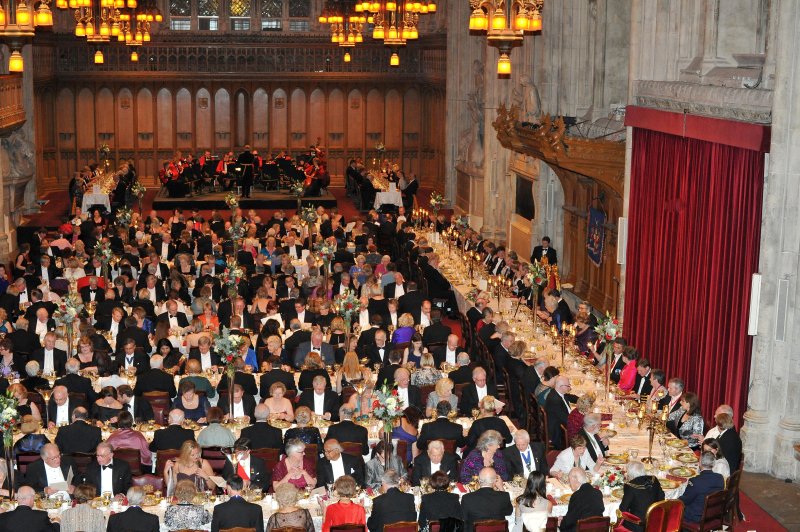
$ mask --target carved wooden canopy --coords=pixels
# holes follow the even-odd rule
[[[508,111],[503,103],[498,110],[498,116],[493,123],[498,139],[505,148],[543,160],[555,170],[562,168],[596,180],[622,198],[624,189],[625,142],[583,138],[567,135],[563,117],[553,118],[549,115],[542,115],[539,125],[523,125],[518,122],[519,113],[515,104]]]

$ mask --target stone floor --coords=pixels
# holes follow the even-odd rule
[[[800,483],[787,483],[782,480],[766,474],[744,472],[741,481],[741,490],[791,532],[800,532]]]

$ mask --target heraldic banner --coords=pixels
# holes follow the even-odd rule
[[[602,264],[604,247],[605,233],[605,225],[606,216],[604,211],[589,207],[588,216],[589,220],[587,232],[587,252],[590,259],[598,268]]]

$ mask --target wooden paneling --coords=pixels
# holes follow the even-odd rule
[[[273,94],[271,107],[272,111],[270,131],[271,133],[271,145],[277,150],[288,148],[287,135],[287,121],[288,117],[287,108],[288,105],[286,92],[282,89],[277,89]]]
[[[154,119],[153,112],[153,93],[147,88],[143,88],[138,91],[136,102],[136,108],[137,140],[139,149],[151,149],[154,145],[154,134],[153,123]],[[164,122],[168,122],[171,127],[172,119],[171,111],[169,114],[163,115],[165,118]],[[120,126],[124,126],[125,122],[123,122],[121,113]],[[121,108],[125,102],[121,102]]]
[[[309,143],[307,139],[307,120],[306,98],[305,91],[299,88],[292,90],[289,110],[290,122],[289,132],[290,134],[290,147],[293,149],[298,149],[302,150],[308,147]]]
[[[258,88],[253,95],[253,135],[252,144],[259,149],[263,150],[267,150],[269,145],[269,97],[267,93],[263,88]]]
[[[234,146],[243,146],[250,143],[248,135],[249,121],[248,99],[247,94],[243,91],[237,91],[235,98],[235,131]]]
[[[176,118],[173,112],[173,95],[168,88],[163,88],[158,91],[157,100],[157,118],[155,122],[157,126],[156,137],[158,146],[163,149],[173,149],[175,145],[175,138],[173,126]],[[185,112],[188,119],[188,106]],[[180,117],[180,112],[177,116]]]
[[[193,143],[192,132],[194,129],[194,122],[192,110],[192,96],[188,89],[183,88],[178,91],[176,98],[177,118],[177,142],[176,146],[178,149],[191,148]],[[204,146],[208,147],[211,143],[206,143]],[[206,99],[208,96],[207,90],[205,91]]]
[[[138,131],[143,131],[134,119],[134,107],[133,94],[128,88],[120,90],[117,100],[116,110],[117,108],[116,119],[117,124],[116,131],[116,142],[119,149],[130,150],[134,148],[134,137]],[[150,95],[150,101],[152,104],[152,98]]]
[[[216,91],[214,98],[214,105],[213,109],[214,121],[214,130],[215,140],[213,146],[217,149],[229,150],[232,146],[231,117],[231,105],[229,92],[226,89],[222,88]],[[198,100],[198,113],[201,111]],[[208,111],[210,116],[212,112],[210,108]],[[198,120],[198,128],[202,127]]]
[[[22,75],[0,75],[0,133],[6,133],[14,130],[23,125],[26,119],[25,116]]]
[[[384,121],[385,141],[387,150],[401,150],[403,128],[397,126],[403,124],[403,116],[402,109],[403,105],[402,98],[397,90],[391,89],[386,93],[385,100],[385,116]]]
[[[364,136],[365,132],[364,113],[365,102],[359,90],[353,89],[348,96],[348,102],[347,121],[346,125],[347,131],[347,147],[351,149],[358,149],[364,147]]]
[[[331,148],[342,148],[344,144],[346,124],[345,125],[346,105],[343,92],[338,88],[331,91],[328,97],[328,125],[328,138],[322,140]]]
[[[311,93],[309,101],[309,117],[308,121],[309,125],[308,138],[310,144],[317,144],[319,139],[320,144],[327,145],[324,139],[326,130],[326,108],[325,95],[322,89],[317,88]]]
[[[368,149],[372,149],[378,141],[384,141],[384,115],[385,99],[378,89],[371,89],[367,95],[367,101],[366,116],[367,114],[366,127],[367,143]]]
[[[77,131],[76,131],[78,147],[79,150],[96,150],[97,144],[95,134],[95,125],[97,118],[95,114],[95,96],[90,89],[84,88],[78,93],[77,108]]]
[[[209,148],[213,149],[217,148],[213,141],[214,133],[212,117],[212,102],[210,93],[207,89],[203,88],[198,91],[194,100],[195,120],[194,136],[196,137],[195,145],[205,150]],[[226,107],[227,113],[230,109]],[[223,114],[221,110],[219,114]]]

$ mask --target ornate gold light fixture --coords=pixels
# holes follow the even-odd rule
[[[541,31],[542,27],[542,19],[541,15],[544,0],[469,0],[472,11],[469,23],[469,31],[486,32],[488,43],[498,48],[500,54],[497,65],[497,71],[499,75],[511,75],[511,63],[509,55],[513,47],[522,44],[525,33]]]
[[[25,41],[33,37],[37,28],[52,28],[53,22],[52,12],[49,7],[50,0],[42,0],[34,9],[34,0],[0,0],[0,42],[7,42],[11,51],[9,58],[9,72],[22,72],[24,68],[24,63],[21,51]]]

